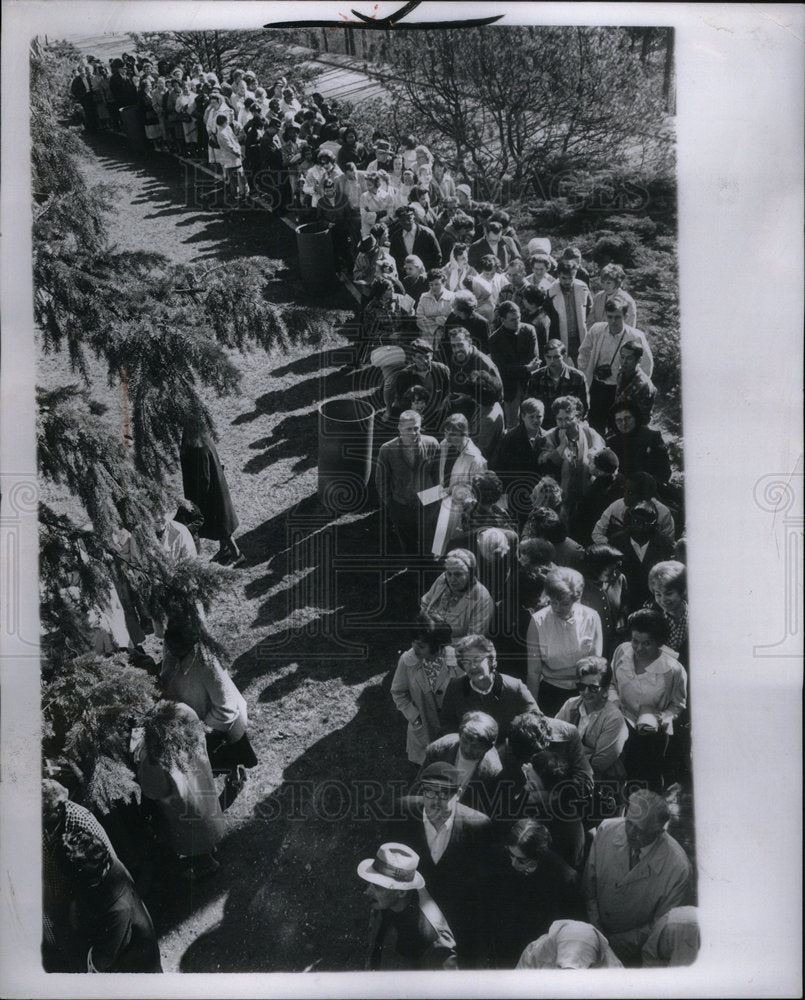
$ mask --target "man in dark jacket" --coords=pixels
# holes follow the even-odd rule
[[[583,416],[588,410],[588,396],[586,383],[583,373],[567,363],[567,350],[560,339],[552,339],[547,342],[544,353],[545,365],[537,368],[530,376],[527,387],[527,395],[537,398],[544,404],[545,410],[544,428],[549,430],[555,427],[555,417],[552,411],[552,403],[557,399],[564,396],[574,396],[580,400],[583,406]]]
[[[525,390],[529,377],[541,365],[537,349],[537,337],[534,327],[521,321],[520,309],[514,301],[506,300],[498,305],[500,324],[490,339],[489,354],[500,372],[503,385],[505,421],[508,428],[515,426],[518,419],[520,403],[525,396]]]
[[[456,768],[444,762],[436,762],[423,769],[420,779],[423,794],[404,797],[399,804],[403,822],[395,825],[395,834],[420,855],[420,869],[435,903],[443,913],[456,939],[459,967],[479,967],[481,943],[478,937],[492,834],[492,821],[486,816],[457,802],[460,782]]]
[[[422,413],[422,423],[427,433],[439,433],[445,415],[450,391],[450,372],[448,366],[435,360],[432,344],[424,338],[418,338],[410,344],[411,363],[398,372],[395,383],[395,405],[404,410],[403,398],[408,389],[418,384],[428,390],[430,397]]]
[[[483,257],[490,254],[496,257],[500,263],[502,270],[506,270],[511,260],[520,256],[514,241],[509,237],[503,235],[503,228],[500,222],[490,219],[484,224],[484,237],[471,244],[468,257],[470,265],[478,272],[482,271],[481,262]]]
[[[395,217],[400,223],[400,228],[391,238],[389,252],[396,262],[398,274],[404,274],[404,259],[410,255],[418,256],[422,261],[426,271],[439,267],[443,261],[439,244],[432,230],[416,222],[414,209],[407,205],[399,207],[395,213]]]
[[[128,75],[124,75],[125,66],[121,59],[114,59],[111,65],[112,74],[109,80],[110,91],[115,108],[119,109],[136,104],[138,99],[137,89]]]
[[[593,457],[593,478],[583,495],[570,526],[572,535],[586,545],[591,538],[593,529],[601,515],[610,505],[624,496],[625,489],[623,476],[619,473],[619,464],[617,456],[611,449],[605,448]]]
[[[450,332],[450,354],[449,365],[451,385],[451,407],[472,394],[470,375],[476,371],[486,371],[500,381],[500,376],[496,366],[492,360],[474,346],[466,329],[455,327]]]
[[[446,319],[444,328],[445,334],[442,343],[445,355],[439,359],[448,363],[449,353],[449,336],[450,330],[456,327],[464,328],[469,332],[473,345],[484,354],[488,354],[490,328],[488,320],[482,315],[476,311],[477,301],[475,296],[470,290],[460,290],[455,293],[451,312]]]
[[[531,496],[534,488],[545,473],[539,465],[539,458],[546,439],[542,429],[544,410],[542,402],[532,397],[522,400],[519,410],[520,422],[505,434],[501,442],[495,462],[495,469],[503,483],[508,499],[508,509],[516,518],[521,528],[531,510]]]
[[[612,546],[623,553],[622,571],[626,578],[632,607],[639,608],[652,599],[648,583],[648,574],[655,564],[672,558],[673,546],[663,538],[658,529],[658,513],[654,501],[641,501],[626,509],[624,516],[624,530],[613,535],[609,541]]]
[[[264,133],[259,137],[257,149],[257,160],[258,168],[253,181],[253,186],[266,197],[272,207],[272,214],[277,214],[281,206],[281,200],[283,158],[278,137],[282,124],[280,119],[272,116],[266,120]]]
[[[590,277],[589,273],[583,265],[583,260],[581,252],[574,246],[568,246],[562,253],[561,259],[575,264],[577,269],[575,277],[590,287]]]
[[[81,105],[84,112],[85,125],[88,133],[96,133],[99,129],[99,123],[93,88],[93,80],[91,68],[81,66],[76,70],[76,75],[72,81],[70,89],[71,95]]]

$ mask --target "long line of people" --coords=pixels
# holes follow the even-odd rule
[[[154,145],[220,163],[234,194],[271,193],[276,208],[304,210],[330,222],[338,266],[360,292],[361,332],[354,366],[378,369],[381,439],[376,480],[380,508],[396,547],[433,580],[421,596],[410,644],[393,671],[391,697],[407,723],[406,754],[418,777],[389,826],[389,841],[357,867],[373,903],[366,968],[570,968],[691,963],[699,947],[689,817],[691,736],[683,507],[662,433],[650,425],[656,398],[650,339],[636,326],[639,305],[625,289],[624,268],[609,263],[592,279],[576,246],[556,254],[547,236],[521,241],[506,211],[474,200],[467,176],[408,135],[396,143],[380,132],[366,140],[317,94],[298,97],[284,79],[265,90],[250,71],[234,71],[226,84],[200,66],[167,68],[130,57],[77,71],[72,91],[91,129],[114,125],[121,108],[136,105]],[[245,736],[245,708],[192,636],[173,625],[162,670],[166,694],[192,707],[166,702],[153,712],[138,758],[143,794],[161,804],[169,832],[180,808],[206,831],[189,853],[174,827],[174,849],[204,873],[213,869],[223,803],[211,800],[210,761],[223,752],[236,782],[251,749]],[[228,529],[220,535],[225,563],[241,556]],[[205,700],[211,690],[230,696],[223,714]],[[165,749],[168,726],[182,730]],[[211,741],[216,729],[236,735]]]
[[[504,212],[473,219],[465,207],[445,216],[451,230],[447,263],[436,254],[428,219],[406,206],[395,209],[389,236],[376,226],[361,246],[366,305],[361,362],[368,360],[382,372],[383,398],[376,425],[383,440],[376,462],[376,490],[392,544],[426,581],[411,642],[394,669],[390,694],[407,722],[406,750],[421,798],[407,799],[407,819],[391,825],[385,850],[400,850],[424,880],[416,895],[400,881],[373,905],[387,915],[373,938],[368,967],[517,968],[690,964],[698,947],[693,849],[677,804],[690,802],[690,707],[683,499],[662,433],[650,424],[656,399],[651,341],[636,325],[638,304],[624,289],[625,271],[615,263],[602,268],[595,285],[572,245],[554,260],[550,239],[536,238],[523,263],[519,240]],[[400,915],[419,912],[421,954],[413,958],[399,948]],[[374,260],[375,286],[364,277]]]

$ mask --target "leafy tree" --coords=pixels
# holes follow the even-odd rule
[[[651,64],[643,64],[623,29],[568,27],[492,28],[430,32],[423,35],[403,32],[389,55],[399,78],[396,88],[398,100],[405,101],[418,117],[421,131],[437,141],[448,137],[459,160],[468,154],[479,172],[520,179],[584,162],[590,167],[623,159],[626,145],[650,140],[663,118],[662,82]]]
[[[322,68],[301,64],[299,58],[287,50],[291,39],[280,29],[261,31],[195,31],[149,32],[132,35],[138,53],[147,54],[158,60],[164,60],[173,66],[199,62],[207,72],[213,71],[223,81],[237,68],[254,70],[262,86],[270,86],[277,77],[286,77],[291,85],[300,88],[319,72]]]

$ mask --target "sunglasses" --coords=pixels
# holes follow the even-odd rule
[[[601,690],[601,686],[596,684],[579,683],[577,686],[578,691],[598,692]]]

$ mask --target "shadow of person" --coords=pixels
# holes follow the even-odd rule
[[[315,964],[316,971],[353,971],[363,967],[368,908],[355,868],[362,859],[373,856],[393,812],[392,800],[408,790],[408,768],[404,752],[404,721],[392,706],[388,676],[367,682],[357,699],[358,712],[344,725],[318,740],[285,769],[280,786],[256,804],[252,817],[226,841],[222,854],[228,891],[220,923],[190,944],[180,959],[182,972],[300,972]]]

